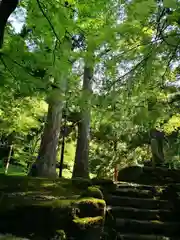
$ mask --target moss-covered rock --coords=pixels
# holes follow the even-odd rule
[[[27,202],[23,203],[22,201],[20,205],[16,203],[16,201],[12,202],[12,204],[5,204],[5,208],[0,211],[2,223],[0,226],[0,232],[7,233],[9,232],[17,236],[27,237],[27,238],[31,237],[32,233],[36,236],[42,237],[48,237],[48,240],[55,235],[58,229],[63,229],[68,231],[68,226],[71,219],[71,206],[72,202],[68,200],[55,200],[38,202],[34,201],[34,203]]]
[[[82,229],[86,229],[85,228],[94,226],[101,225],[103,221],[103,217],[99,216],[95,217],[91,217],[79,218],[75,218],[73,221],[74,223]]]
[[[92,178],[91,180],[93,185],[107,186],[111,186],[114,185],[113,181],[110,179],[106,179]]]
[[[71,228],[72,230],[72,235],[74,239],[81,240],[100,239],[104,225],[105,213],[106,208],[106,204],[104,200],[90,197],[92,198],[83,198],[79,199],[73,203],[72,207],[73,209],[73,220]]]
[[[20,193],[24,192],[29,194],[36,195],[36,193],[40,193],[41,195],[45,194],[51,196],[61,196],[68,197],[74,195],[79,195],[82,190],[83,189],[79,188],[72,184],[72,182],[70,179],[66,179],[62,178],[56,179],[36,178],[24,176],[9,176],[2,174],[0,174],[0,192],[5,193]]]
[[[82,190],[72,184],[71,180],[65,179],[57,179],[52,180],[41,178],[37,178],[13,176],[8,176],[0,175],[0,200],[1,198],[0,211],[1,221],[0,228],[0,232],[12,234],[13,236],[30,238],[34,237],[39,240],[42,239],[50,239],[53,237],[57,236],[57,230],[62,229],[66,232],[69,231],[69,225],[72,220],[72,204],[79,196]]]
[[[0,210],[1,221],[0,228],[0,233],[8,233],[14,236],[30,239],[63,239],[58,230],[63,229],[68,238],[75,236],[75,239],[95,239],[102,232],[103,222],[99,220],[104,218],[106,205],[104,200],[95,198],[87,198],[79,199],[82,189],[86,191],[87,195],[90,195],[94,197],[102,198],[102,192],[96,187],[88,187],[92,185],[91,180],[81,179],[75,179],[71,180],[61,179],[51,180],[47,179],[24,177],[10,177],[0,175],[0,197],[1,201]],[[89,222],[81,219],[89,219]],[[84,222],[84,227],[82,231],[82,224]],[[79,237],[84,234],[84,238]]]
[[[91,181],[92,180],[83,178],[77,177],[79,178],[72,178],[71,182],[72,180],[72,185],[79,189],[84,190],[88,188],[88,187],[92,185]]]
[[[75,212],[74,211],[74,215],[75,219],[77,217],[82,218],[89,217],[104,216],[105,214],[105,210],[106,204],[104,200],[95,198],[83,198],[81,199],[80,199],[73,204],[73,208]]]
[[[29,240],[27,238],[17,237],[13,235],[9,234],[3,234],[5,235],[1,234],[0,235],[0,239],[3,240]]]
[[[73,229],[74,229],[76,233],[74,238],[77,240],[99,240],[102,234],[103,230],[104,221],[104,217],[98,216],[96,217],[76,218],[73,221]]]
[[[103,194],[104,198],[106,198],[109,194],[110,193],[115,191],[116,189],[116,184],[114,184],[114,182],[112,180],[108,179],[102,179],[94,178],[90,181],[92,181],[92,185],[94,186],[98,186],[98,187],[101,191]]]
[[[99,199],[103,199],[104,197],[102,192],[99,188],[98,186],[90,186],[92,187],[88,187],[87,190],[83,191],[81,195],[82,198],[86,197],[90,197]]]
[[[50,239],[53,240],[66,240],[67,238],[66,239],[66,235],[64,231],[65,230],[57,230],[54,237]]]

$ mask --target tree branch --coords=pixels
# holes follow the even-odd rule
[[[51,22],[43,9],[39,0],[37,0],[37,2],[38,6],[44,17],[45,17],[49,24],[51,28],[51,29],[59,43],[61,44],[61,40],[60,40],[58,35],[57,34],[53,25]]]
[[[127,76],[134,72],[136,70],[145,62],[146,62],[150,55],[150,53],[145,57],[131,69],[123,75],[121,76],[113,82],[110,86],[109,88],[108,86],[108,90],[112,90],[110,89],[118,82],[122,80]]]
[[[0,59],[5,68],[6,69],[7,69],[11,76],[15,79],[16,79],[15,75],[13,74],[5,62],[2,56],[3,55],[0,55]]]

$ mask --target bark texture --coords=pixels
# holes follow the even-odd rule
[[[0,0],[0,49],[1,49],[3,45],[4,35],[5,27],[7,23],[7,21],[12,12],[16,9],[17,6],[19,1],[17,0]]]
[[[90,121],[91,109],[90,111],[92,88],[92,80],[93,72],[92,68],[86,65],[84,69],[83,87],[82,90],[82,101],[81,113],[80,115],[81,119],[78,124],[78,134],[76,150],[75,161],[73,171],[73,177],[78,177],[89,178],[89,162],[88,158],[89,154],[89,148],[90,128]]]
[[[56,156],[57,158],[58,145],[60,130],[61,121],[62,115],[63,101],[61,100],[54,100],[49,102],[48,114],[47,115],[47,120],[45,124],[44,131],[42,136],[40,148],[39,152],[38,157],[35,164],[34,163],[32,167],[29,174],[30,176],[49,177],[55,177],[57,176],[56,171],[56,160],[57,162]],[[61,94],[60,91],[59,94]]]

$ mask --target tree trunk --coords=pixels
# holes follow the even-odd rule
[[[64,158],[65,142],[65,137],[64,135],[62,139],[61,152],[60,158],[59,171],[59,177],[62,177],[63,168]]]
[[[12,146],[11,144],[9,153],[8,158],[5,169],[5,174],[7,174],[10,162],[13,148],[13,144]]]
[[[57,155],[58,145],[60,130],[61,120],[62,116],[63,102],[62,98],[57,98],[55,97],[52,101],[52,98],[49,102],[48,112],[43,134],[42,136],[40,148],[39,152],[38,157],[35,164],[34,163],[30,171],[29,175],[33,176],[48,177],[55,177],[57,176],[56,171],[56,160]],[[61,90],[53,90],[52,96],[61,96],[62,92],[59,91]]]
[[[75,161],[73,171],[73,177],[78,177],[89,178],[89,165],[88,161],[89,149],[90,126],[90,110],[91,100],[90,102],[92,91],[92,80],[93,72],[92,67],[88,67],[86,64],[84,70],[84,75],[82,93],[82,99],[81,114],[81,119],[79,123],[78,124],[78,134],[76,150]]]
[[[7,21],[12,12],[16,9],[17,6],[19,1],[17,0],[0,0],[0,49],[2,48],[4,36],[5,27],[7,23]]]
[[[61,152],[60,158],[59,171],[59,177],[62,177],[63,167],[64,159],[65,143],[65,139],[67,135],[67,111],[68,105],[66,100],[65,110],[64,119],[64,121],[62,133],[62,137]]]

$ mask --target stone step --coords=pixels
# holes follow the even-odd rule
[[[147,235],[131,234],[122,234],[118,233],[117,236],[117,238],[115,239],[120,240],[179,240],[179,237],[175,237],[171,238],[163,236],[151,235]]]
[[[160,200],[141,198],[134,198],[124,197],[113,195],[109,195],[106,200],[108,206],[109,205],[113,206],[130,207],[144,209],[165,209],[169,210],[173,209],[173,205],[171,202],[164,200]]]
[[[112,206],[113,207],[109,206],[111,207],[107,207],[108,211],[116,218],[120,217],[121,218],[127,218],[139,220],[152,220],[169,221],[173,221],[178,218],[175,217],[177,216],[174,216],[173,212],[172,212],[168,210],[151,210],[134,208],[130,207]]]
[[[152,191],[157,188],[163,188],[167,185],[156,185],[158,184],[154,185],[150,185],[135,183],[123,182],[121,181],[116,183],[117,187],[117,189],[120,188],[118,189],[123,188],[127,188],[127,189],[131,188],[135,189],[134,188],[142,190],[148,190]]]
[[[115,223],[115,227],[117,230],[119,232],[123,234],[124,233],[128,233],[145,234],[151,234],[165,236],[179,236],[179,232],[180,224],[179,222],[168,222],[148,221],[142,221],[138,220],[128,219],[117,218]]]
[[[130,168],[121,169],[119,173],[119,177],[118,177],[120,181],[134,182],[136,183],[155,184],[162,184],[162,185],[170,183],[177,184],[175,183],[180,183],[180,170],[171,169],[160,167],[156,167],[154,170],[152,167],[147,166],[143,167],[142,167],[142,171],[137,171],[136,167],[133,172],[133,168],[129,167]]]
[[[119,188],[115,190],[117,191],[112,192],[114,195],[121,196],[133,197],[138,198],[153,198],[154,196],[154,195],[153,191],[149,190],[143,190],[135,188],[127,188],[123,187],[125,188]]]
[[[170,169],[162,167],[156,167],[154,170],[153,168],[148,166],[144,166],[143,169],[143,173],[148,174],[153,176],[162,177],[177,178],[180,180],[180,170],[174,169]]]

